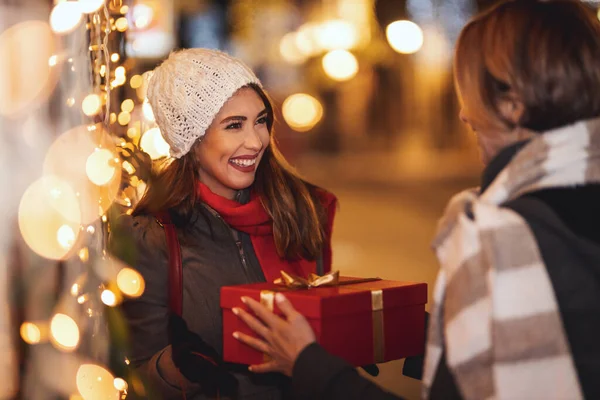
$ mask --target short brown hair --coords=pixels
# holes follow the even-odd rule
[[[472,19],[463,29],[458,40],[455,57],[455,74],[456,84],[464,105],[470,115],[500,128],[514,128],[514,123],[503,118],[498,107],[500,102],[510,91],[523,103],[524,111],[517,125],[538,132],[570,124],[576,121],[600,116],[600,22],[588,7],[575,0],[514,0],[501,3]]]

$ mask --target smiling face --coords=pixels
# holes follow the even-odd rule
[[[267,124],[269,117],[265,104],[256,91],[248,86],[237,91],[223,106],[207,130],[205,136],[193,149],[199,165],[199,179],[214,193],[229,199],[233,199],[237,191],[247,188],[254,183],[256,170],[266,149],[270,142],[270,134]]]

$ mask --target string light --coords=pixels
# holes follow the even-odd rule
[[[54,345],[59,348],[66,351],[71,351],[78,347],[79,341],[79,328],[72,318],[64,314],[58,313],[52,318],[50,326],[51,336]]]

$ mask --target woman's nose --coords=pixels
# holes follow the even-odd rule
[[[257,132],[257,130],[253,128],[247,133],[246,138],[245,145],[248,149],[253,150],[257,152],[261,150],[263,146],[263,144],[260,138],[259,132]]]

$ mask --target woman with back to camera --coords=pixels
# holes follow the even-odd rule
[[[131,216],[120,217],[114,225],[111,242],[112,253],[131,263],[145,278],[145,293],[138,299],[126,301],[122,306],[132,335],[132,361],[163,397],[196,399],[227,398],[266,400],[284,399],[289,380],[278,374],[258,375],[222,362],[222,326],[219,293],[221,286],[270,281],[274,280],[282,270],[305,276],[313,272],[328,272],[331,267],[331,250],[330,243],[336,200],[333,195],[304,181],[291,169],[277,149],[273,135],[273,108],[258,79],[248,67],[238,60],[218,51],[203,49],[189,49],[173,53],[155,70],[149,82],[147,95],[162,134],[170,146],[171,157],[160,165],[148,183],[147,190]],[[182,278],[180,311],[173,310],[173,297],[169,295],[169,264],[174,251],[168,248],[165,226],[174,226],[181,256]]]
[[[434,245],[441,267],[436,283],[425,358],[423,399],[600,399],[600,231],[600,33],[600,22],[587,6],[575,0],[507,0],[469,21],[458,38],[454,64],[456,86],[462,102],[461,118],[476,132],[485,168],[480,189],[463,192],[452,199],[440,223]],[[397,399],[357,374],[354,368],[320,349],[306,320],[294,310],[283,296],[279,296],[280,308],[287,311],[287,321],[277,317],[250,298],[244,301],[260,316],[262,323],[242,310],[235,310],[264,340],[236,334],[239,339],[273,357],[271,363],[251,367],[254,372],[280,371],[290,376],[299,399]]]

